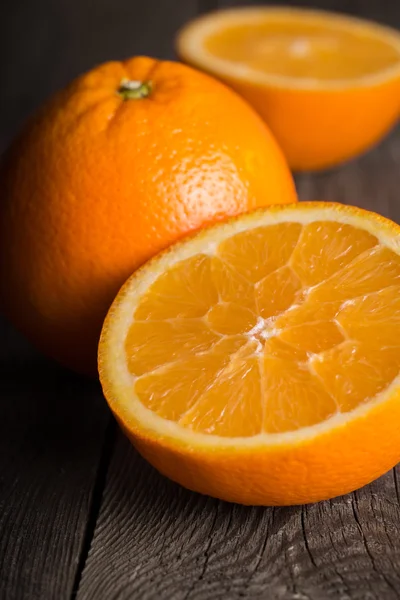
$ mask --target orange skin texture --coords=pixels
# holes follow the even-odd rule
[[[140,57],[125,61],[106,63],[79,78],[53,97],[29,122],[6,156],[0,176],[1,201],[0,250],[1,303],[8,316],[42,351],[67,366],[84,373],[96,373],[96,350],[103,320],[114,297],[127,277],[148,259],[181,237],[206,225],[260,206],[297,201],[294,184],[286,162],[272,135],[259,117],[239,96],[219,82],[182,64]],[[148,98],[125,100],[117,92],[123,79],[152,82],[153,88]]]

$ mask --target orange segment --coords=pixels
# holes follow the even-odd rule
[[[300,324],[296,326],[286,329],[279,336],[281,340],[308,354],[314,354],[322,352],[343,342],[345,339],[341,330],[336,322],[328,321],[316,321],[318,322]]]
[[[254,286],[242,276],[233,268],[228,263],[221,261],[218,257],[213,257],[211,261],[211,269],[213,282],[218,293],[220,301],[235,303],[254,311],[255,309],[255,297]]]
[[[336,273],[329,279],[323,281],[312,290],[309,297],[311,301],[316,303],[330,301],[340,301],[344,302],[351,299],[380,290],[386,287],[400,282],[400,256],[389,249],[379,246],[379,247],[368,250],[359,255],[348,265]]]
[[[306,285],[312,286],[331,276],[364,251],[376,245],[379,241],[366,231],[359,230],[355,231],[353,227],[344,224],[332,222],[316,222],[306,226],[302,233],[302,243],[298,245],[290,261],[293,269],[304,283]]]
[[[286,361],[293,361],[297,363],[301,363],[305,362],[310,358],[307,352],[282,340],[282,336],[275,336],[266,340],[264,346],[264,352],[266,356],[277,358]]]
[[[400,442],[394,441],[394,420],[400,417],[400,285],[399,226],[359,209],[320,203],[302,203],[298,206],[282,207],[253,213],[203,232],[164,253],[133,275],[119,294],[105,324],[100,349],[100,373],[108,401],[141,452],[164,473],[191,488],[233,501],[267,504],[310,501],[355,488],[400,458]],[[368,461],[359,448],[371,445]],[[332,483],[326,484],[324,476],[330,470]]]
[[[255,326],[257,319],[255,313],[246,308],[234,303],[220,303],[212,307],[207,314],[207,321],[210,327],[215,331],[222,334],[230,335],[248,332]]]
[[[296,430],[300,428],[311,426],[327,419],[337,411],[337,406],[335,401],[322,384],[305,365],[297,365],[292,362],[280,361],[266,356],[263,367],[263,388],[266,404],[263,431],[270,433],[287,432]]]
[[[167,347],[169,362],[180,360],[188,356],[206,351],[212,347],[221,338],[205,322],[199,319],[175,319],[167,321],[136,321],[130,327],[127,335],[125,345],[128,369],[132,374],[140,375],[165,364],[165,353]]]
[[[313,368],[337,402],[341,412],[351,411],[361,404],[370,400],[387,387],[399,373],[400,357],[400,346],[393,348],[384,348],[367,344],[361,345],[356,342],[348,342],[323,354],[312,362]]]
[[[298,241],[302,227],[297,223],[286,223],[275,226],[271,225],[268,229],[258,228],[250,232],[242,232],[222,242],[218,248],[217,255],[232,267],[243,277],[251,283],[256,283],[277,269],[287,264]]]
[[[290,309],[279,315],[276,321],[276,327],[280,329],[295,326],[300,323],[310,323],[330,320],[335,318],[343,303],[339,301],[329,302],[331,301],[318,301],[318,304],[309,296],[305,296],[302,301],[290,307]]]
[[[260,315],[264,318],[273,317],[289,308],[296,303],[296,298],[302,287],[299,279],[290,267],[284,266],[270,274],[256,284],[255,289],[257,308]]]
[[[137,379],[133,389],[145,406],[166,419],[179,420],[205,392],[222,371],[230,363],[230,357],[236,353],[246,342],[245,338],[238,336],[224,340],[221,347],[216,346],[213,352],[200,353],[191,357],[168,364],[164,368],[145,374]]]
[[[212,386],[207,389],[200,398],[178,422],[182,426],[209,434],[233,437],[240,436],[253,436],[259,434],[263,427],[263,400],[261,395],[260,378],[260,362],[256,356],[246,356],[247,349],[243,348],[234,356],[214,381]]]
[[[161,319],[182,317],[191,318],[204,316],[211,305],[215,303],[218,298],[217,291],[212,283],[211,268],[211,261],[209,257],[202,255],[198,255],[178,265],[164,273],[153,285],[148,294],[144,295],[135,313],[135,319],[139,320],[148,319]]]
[[[227,361],[223,355],[206,354],[179,361],[157,371],[146,374],[136,380],[134,387],[134,391],[145,406],[165,419],[176,421],[191,407],[210,385],[210,380],[214,380]]]
[[[359,342],[370,344],[373,338],[375,344],[383,346],[400,346],[400,341],[398,334],[400,323],[400,286],[396,286],[386,288],[380,291],[346,302],[343,308],[338,315],[337,320],[346,331],[349,337]]]

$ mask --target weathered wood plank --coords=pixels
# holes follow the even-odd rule
[[[2,323],[0,330],[0,398],[0,597],[9,600],[62,600],[72,597],[74,585],[78,584],[81,565],[86,555],[86,543],[91,534],[92,519],[101,485],[103,465],[110,448],[103,448],[106,427],[110,417],[97,385],[67,373],[43,359],[7,325]],[[1,61],[0,152],[4,149],[26,116],[51,92],[79,73],[102,61],[122,58],[139,53],[171,58],[174,54],[170,38],[181,24],[196,13],[197,5],[194,1],[147,0],[143,2],[129,0],[38,0],[33,3],[18,1],[0,3],[0,38],[5,59]]]
[[[305,507],[277,508],[241,507],[191,493],[159,476],[136,452],[121,435],[110,466],[99,519],[78,595],[78,600],[127,600],[133,598],[152,600],[163,599],[192,600],[260,598],[267,600],[393,600],[400,598],[400,539],[397,535],[400,512],[393,471],[360,491],[342,498]]]
[[[43,359],[2,320],[0,328],[2,343],[0,361],[0,597],[9,600],[41,600],[70,598],[85,536],[103,443],[105,428],[109,418],[98,385],[94,382],[72,375]]]

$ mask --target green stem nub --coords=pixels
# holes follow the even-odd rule
[[[118,90],[118,93],[125,101],[133,99],[140,99],[145,98],[149,96],[152,90],[152,81],[137,81],[133,80],[123,79]]]

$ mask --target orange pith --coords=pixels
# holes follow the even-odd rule
[[[119,421],[141,451],[160,470],[190,488],[246,503],[277,504],[316,500],[356,488],[390,467],[400,456],[400,443],[378,455],[389,444],[382,435],[382,449],[367,448],[371,455],[368,466],[356,465],[357,458],[347,456],[329,482],[324,481],[324,474],[309,473],[309,490],[302,487],[291,472],[285,481],[276,474],[276,461],[302,460],[302,454],[315,447],[321,467],[332,459],[331,436],[336,440],[338,455],[350,434],[350,444],[358,453],[369,435],[360,437],[362,427],[378,438],[385,427],[369,414],[397,396],[388,392],[400,371],[400,259],[397,243],[399,228],[364,212],[338,206],[313,203],[247,216],[224,228],[213,229],[185,245],[193,251],[172,250],[126,284],[105,325],[100,348],[100,371],[107,398]],[[230,468],[235,470],[239,483],[223,480],[227,463],[224,448],[230,449]],[[188,471],[171,466],[169,454]],[[395,411],[382,422],[390,430]],[[213,470],[217,483],[201,470]],[[242,490],[248,472],[249,489]],[[193,468],[198,474],[197,480],[190,475]],[[264,480],[271,475],[273,486]]]

